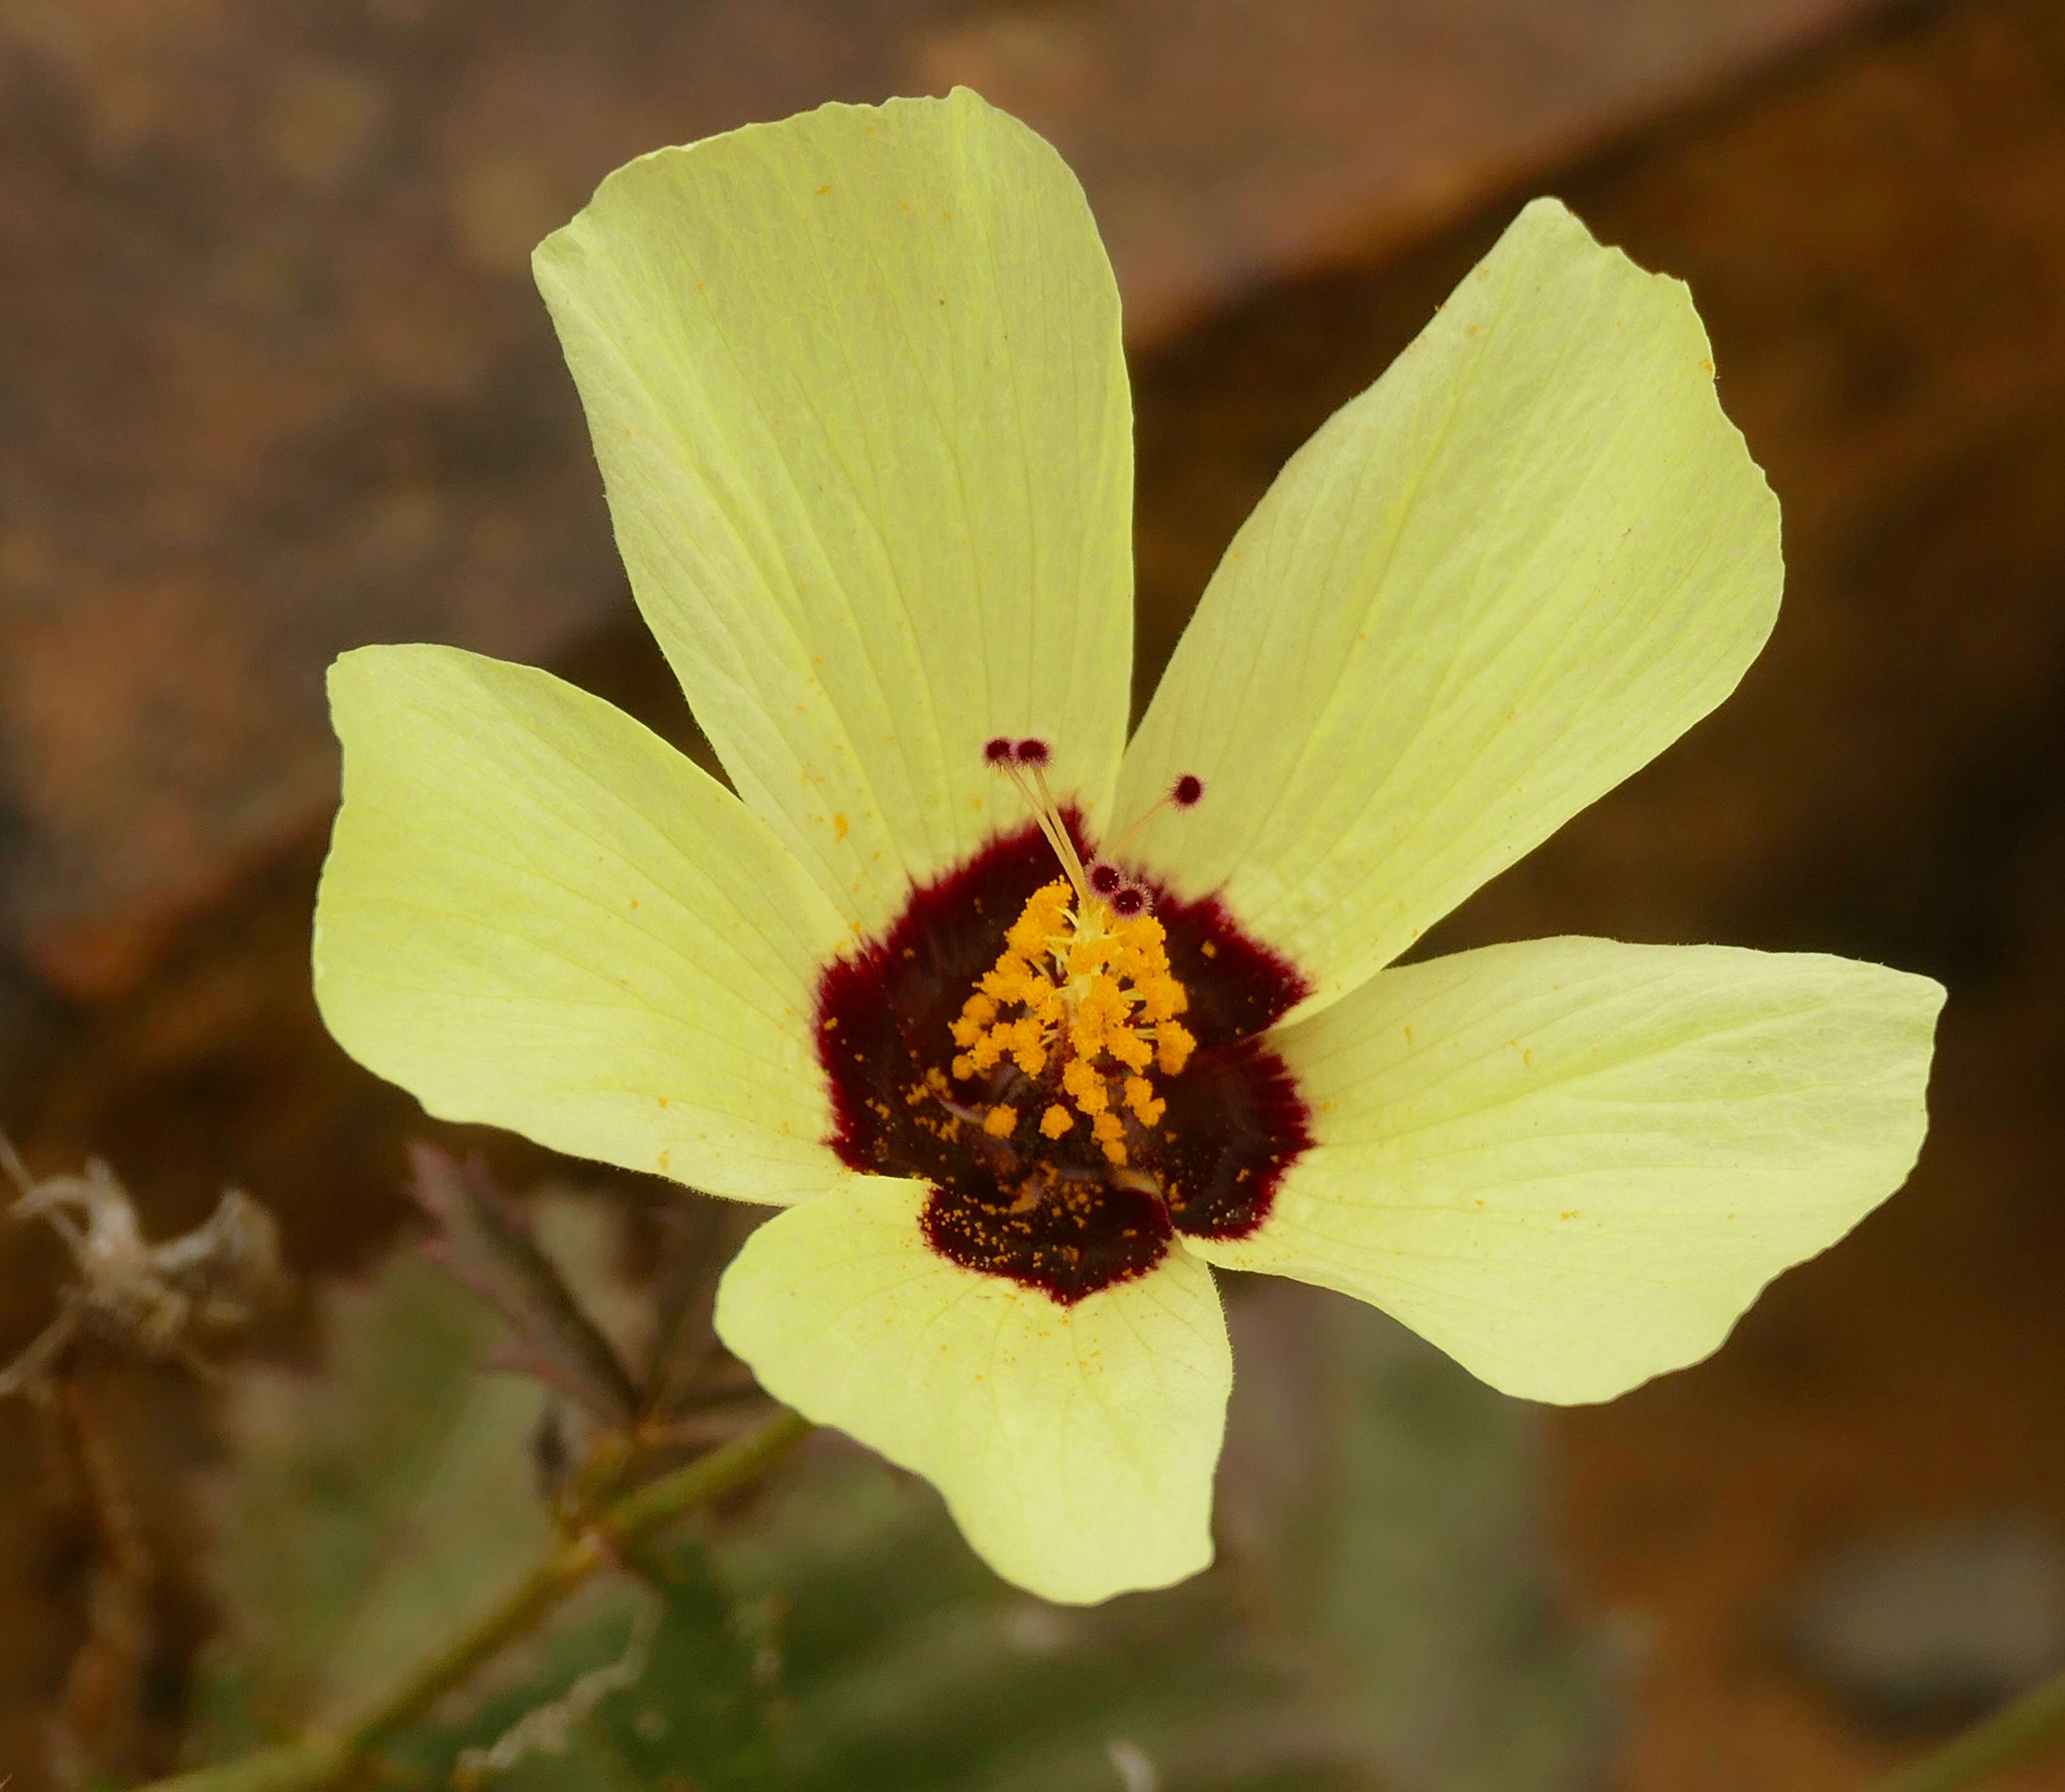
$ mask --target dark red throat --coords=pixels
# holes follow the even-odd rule
[[[1132,1130],[1126,1168],[1115,1171],[1081,1125],[1055,1140],[1041,1135],[1024,1075],[1007,1061],[979,1080],[938,1090],[956,1050],[949,1028],[972,988],[1003,952],[1004,933],[1035,891],[1058,874],[1052,848],[1032,824],[988,843],[965,863],[913,893],[903,913],[882,938],[834,961],[819,981],[818,1048],[832,1089],[839,1156],[857,1171],[923,1180],[933,1188],[923,1221],[929,1243],[952,1261],[1042,1291],[1064,1305],[1152,1270],[1181,1234],[1218,1240],[1245,1236],[1263,1222],[1284,1171],[1311,1143],[1307,1110],[1286,1066],[1258,1038],[1310,990],[1295,969],[1245,935],[1215,899],[1182,904],[1156,890],[1155,915],[1166,930],[1170,967],[1190,996],[1184,1021],[1198,1044],[1184,1070],[1155,1084],[1167,1107],[1154,1127]],[[1016,1130],[1000,1139],[983,1131],[979,1117],[998,1103],[1023,1109]],[[1093,858],[1071,811],[1065,818],[1084,860]]]

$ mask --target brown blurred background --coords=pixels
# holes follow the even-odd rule
[[[1790,588],[1776,637],[1731,705],[1459,914],[1437,945],[1562,931],[1834,950],[1930,972],[1950,985],[1928,1149],[1911,1187],[1830,1256],[1784,1280],[1712,1362],[1552,1426],[1556,1531],[1579,1607],[1628,1614],[1634,1691],[1620,1784],[1689,1792],[1857,1786],[1954,1715],[1947,1700],[1900,1724],[1843,1663],[1841,1636],[1788,1648],[1833,1551],[1881,1541],[1895,1596],[2000,1630],[1982,1573],[1957,1568],[2003,1525],[2036,1539],[2010,1576],[2042,1607],[2048,1538],[2063,1531],[2065,881],[2065,14],[2053,0],[0,0],[0,1118],[39,1168],[111,1157],[160,1232],[195,1224],[229,1181],[279,1207],[296,1264],[317,1275],[360,1262],[398,1224],[398,1143],[414,1111],[328,1044],[306,991],[305,923],[336,773],[319,678],[334,652],[367,641],[434,638],[551,665],[679,731],[680,706],[628,603],[573,398],[525,265],[529,247],[630,154],[819,102],[972,84],[1051,136],[1083,176],[1121,271],[1138,389],[1142,689],[1153,679],[1225,540],[1289,451],[1388,362],[1530,192],[1553,190],[1642,262],[1689,278],[1715,342],[1723,397],[1785,504]],[[78,1547],[38,1499],[27,1414],[0,1410],[0,1764],[30,1786],[35,1726],[81,1628]],[[0,1231],[0,1358],[42,1322],[60,1259],[46,1237]],[[1942,1527],[1952,1566],[1901,1539]],[[2065,1787],[2065,1764],[2012,1783]]]

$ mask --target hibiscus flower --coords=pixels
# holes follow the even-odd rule
[[[346,1050],[447,1119],[496,1123],[562,1151],[778,1207],[724,1276],[717,1328],[774,1395],[935,1482],[971,1543],[1008,1579],[1069,1602],[1175,1581],[1210,1560],[1210,1501],[1232,1368],[1215,1268],[1291,1276],[1377,1303],[1498,1388],[1538,1401],[1598,1401],[1710,1353],[1772,1276],[1835,1241],[1904,1179],[1920,1144],[1936,985],[1837,957],[1558,938],[1395,964],[1425,928],[1703,717],[1732,689],[1772,628],[1782,580],[1776,503],[1716,401],[1709,348],[1684,288],[1602,248],[1554,201],[1531,204],[1395,366],[1294,456],[1233,542],[1129,742],[1131,423],[1116,287],[1080,188],[1048,144],[971,93],[839,107],[649,156],[616,172],[535,261],[588,418],[630,585],[731,781],[729,790],[628,717],[543,672],[433,645],[365,648],[332,670],[345,793],[318,903],[313,963],[321,1013]]]

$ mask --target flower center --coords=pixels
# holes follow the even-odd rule
[[[931,1247],[960,1265],[1041,1289],[1063,1305],[1153,1269],[1178,1235],[1240,1237],[1262,1223],[1283,1170],[1310,1143],[1307,1110],[1285,1066],[1256,1037],[1307,991],[1295,970],[1248,938],[1216,901],[1177,903],[1150,880],[1122,878],[1089,851],[1077,816],[1048,802],[1035,802],[1032,823],[992,839],[962,864],[920,889],[887,934],[828,966],[819,986],[817,1038],[835,1110],[834,1151],[856,1170],[919,1179],[931,1187],[922,1223]]]

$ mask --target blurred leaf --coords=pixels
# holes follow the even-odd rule
[[[693,1407],[709,1387],[712,1367],[721,1357],[712,1319],[717,1280],[754,1224],[751,1209],[703,1195],[669,1203],[656,1215],[661,1230],[661,1247],[655,1286],[655,1325],[647,1360],[646,1384],[650,1410],[662,1417],[673,1417]]]
[[[1542,1529],[1539,1408],[1499,1395],[1392,1320],[1351,1299],[1268,1279],[1243,1279],[1228,1291],[1239,1374],[1218,1495],[1225,1567],[1250,1588],[1249,1606],[1300,1644],[1337,1721],[1398,1786],[1417,1792],[1549,1792],[1598,1783],[1618,1717],[1616,1648],[1610,1636],[1581,1631],[1564,1610]]]
[[[398,1785],[671,1792],[1571,1792],[1595,1783],[1613,1711],[1606,1661],[1561,1612],[1538,1531],[1536,1444],[1530,1410],[1494,1394],[1376,1313],[1311,1289],[1227,1279],[1240,1376],[1220,1487],[1220,1564],[1186,1586],[1081,1610],[1049,1607],[1001,1584],[968,1552],[931,1488],[830,1436],[815,1442],[756,1500],[645,1566],[665,1582],[660,1594],[618,1580],[498,1662],[428,1724],[382,1750]],[[306,1686],[335,1696],[451,1631],[471,1588],[495,1584],[543,1540],[533,1502],[515,1491],[538,1390],[475,1373],[495,1327],[463,1292],[405,1262],[333,1315],[336,1387],[326,1396],[300,1382],[239,1405],[273,1421],[241,1427],[245,1481],[225,1555],[225,1601],[237,1616],[245,1709],[280,1721],[313,1709]],[[552,1252],[584,1290],[600,1223],[585,1208],[570,1250],[552,1212],[538,1216]]]
[[[224,1617],[211,1707],[217,1737],[285,1733],[362,1695],[495,1600],[550,1539],[550,1527],[532,1491],[527,1443],[544,1405],[544,1390],[522,1379],[478,1373],[503,1326],[480,1303],[429,1264],[406,1254],[393,1258],[367,1288],[332,1290],[323,1297],[328,1373],[319,1380],[273,1369],[244,1370],[233,1379],[228,1416],[233,1473],[220,1499],[212,1579]]]
[[[412,1147],[410,1193],[438,1228],[424,1252],[499,1313],[511,1326],[514,1337],[499,1354],[501,1364],[532,1375],[563,1392],[604,1425],[624,1428],[639,1415],[641,1395],[608,1340],[585,1313],[552,1260],[536,1244],[523,1212],[492,1185],[483,1171],[425,1143]]]
[[[331,1291],[323,1299],[327,1373],[321,1379],[261,1369],[237,1377],[229,1404],[232,1476],[220,1500],[212,1577],[225,1621],[200,1683],[200,1758],[220,1759],[295,1732],[382,1687],[493,1602],[550,1546],[553,1532],[532,1486],[531,1452],[548,1398],[534,1381],[488,1372],[503,1353],[504,1324],[474,1294],[414,1253],[402,1253],[364,1288]],[[772,1784],[766,1701],[705,1550],[691,1540],[657,1550],[538,1636],[519,1644],[419,1726],[382,1749],[406,1784],[755,1792]],[[615,1216],[596,1203],[555,1199],[536,1208],[537,1236],[584,1292],[605,1276],[616,1233]]]
[[[1613,1711],[1603,1652],[1562,1616],[1547,1573],[1533,1507],[1538,1482],[1531,1417],[1369,1309],[1310,1289],[1239,1280],[1229,1290],[1240,1378],[1220,1491],[1221,1563],[1183,1587],[1083,1611],[1049,1607],[1003,1587],[968,1552],[930,1488],[845,1449],[818,1450],[718,1546],[732,1584],[762,1612],[782,1683],[784,1792],[1558,1792],[1597,1783]]]
[[[422,1728],[382,1752],[390,1769],[408,1783],[503,1788],[508,1792],[594,1792],[594,1788],[635,1787],[663,1792],[758,1792],[775,1784],[765,1701],[754,1682],[752,1656],[732,1627],[731,1600],[700,1543],[682,1541],[642,1562],[645,1585],[620,1581],[603,1590],[594,1609],[561,1622],[529,1653],[531,1672],[484,1696],[463,1720]]]
[[[931,1491],[857,1454],[826,1453],[776,1495],[760,1534],[721,1551],[736,1586],[762,1593],[784,1692],[783,1792],[1111,1792],[1129,1785],[1114,1758],[1152,1764],[1150,1784],[1168,1792],[1239,1788],[1253,1792],[1340,1792],[1376,1786],[1305,1692],[1296,1660],[1246,1633],[1224,1577],[1210,1575],[1166,1593],[1130,1596],[1091,1611],[1050,1607],[1000,1585],[968,1554]]]

